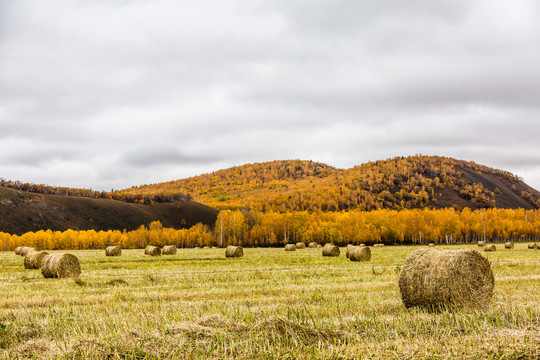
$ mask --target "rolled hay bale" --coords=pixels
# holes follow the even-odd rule
[[[226,257],[231,257],[235,258],[239,257],[243,257],[243,248],[240,246],[235,246],[229,245],[226,249],[226,254],[225,252]]]
[[[122,251],[120,246],[107,246],[105,250],[105,255],[108,256],[120,256],[122,255]]]
[[[299,249],[305,249],[306,247],[305,243],[303,242],[297,242],[296,244],[296,248]]]
[[[535,249],[537,248],[537,244],[533,243],[529,243],[528,245],[528,249]]]
[[[514,243],[510,242],[506,242],[505,244],[505,248],[508,249],[514,249]]]
[[[44,258],[50,254],[44,251],[34,251],[27,253],[24,257],[24,265],[25,269],[40,269],[42,265]]]
[[[161,252],[162,252],[163,255],[176,255],[177,253],[177,247],[174,245],[167,245],[163,247]]]
[[[486,242],[485,244],[485,241],[478,241],[477,244],[480,248],[481,247],[485,246]]]
[[[495,252],[496,250],[496,246],[493,244],[489,244],[484,246],[484,251],[487,252]]]
[[[285,251],[296,251],[296,249],[297,249],[295,244],[286,244],[285,247]]]
[[[322,250],[322,255],[325,256],[337,257],[340,255],[340,251],[339,247],[331,243],[326,243]]]
[[[430,248],[431,247],[435,247],[435,244],[433,243],[429,243]]]
[[[357,246],[363,247],[367,246],[363,243],[362,243]]]
[[[346,257],[349,258],[350,258],[350,254],[351,252],[356,246],[351,244],[347,244],[346,251]]]
[[[203,249],[209,249],[212,247],[208,246],[203,246]]]
[[[42,275],[46,278],[65,278],[69,277],[74,278],[78,278],[81,272],[80,264],[78,258],[74,255],[68,253],[64,254],[50,254],[44,257],[41,268]]]
[[[403,303],[407,308],[417,306],[429,308],[433,310],[448,307],[484,307],[488,305],[492,297],[494,285],[494,277],[488,260],[475,250],[450,250],[420,249],[412,253],[406,260],[399,277],[399,286]]]
[[[371,251],[369,247],[363,247],[357,246],[351,251],[350,256],[350,260],[353,261],[370,261],[371,259]]]
[[[322,245],[321,244],[317,244],[317,248],[322,248]]]
[[[318,244],[315,242],[310,242],[308,245],[309,248],[317,248]]]
[[[31,252],[36,250],[35,248],[31,247],[21,247],[19,251],[19,255],[24,257],[27,254]]]
[[[18,247],[16,247],[14,251],[16,255],[20,255],[20,251],[22,247],[20,246]]]
[[[147,246],[145,249],[145,254],[151,256],[160,256],[162,255],[161,248],[160,248],[156,246]]]
[[[379,244],[374,244],[373,247],[384,247],[385,245],[381,243]]]

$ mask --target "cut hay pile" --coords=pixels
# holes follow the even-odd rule
[[[484,307],[488,305],[492,297],[494,285],[494,277],[488,260],[475,250],[446,250],[422,249],[414,252],[408,257],[400,274],[399,281],[399,286],[403,303],[407,307],[419,306],[434,309],[441,309],[447,307]]]
[[[529,249],[535,249],[537,248],[537,244],[533,243],[529,243],[528,246]]]
[[[232,257],[234,258],[243,257],[243,248],[240,246],[235,246],[229,245],[226,249],[226,254],[225,252],[226,257]]]
[[[340,251],[339,247],[331,243],[326,243],[322,250],[322,255],[325,256],[337,257],[340,255]]]
[[[35,248],[30,247],[26,247],[25,246],[21,247],[17,247],[15,250],[15,254],[25,257],[24,256],[27,254],[33,251],[35,251]]]
[[[489,244],[484,246],[484,251],[487,252],[495,252],[496,250],[496,246],[493,244]]]
[[[162,248],[162,254],[165,255],[176,255],[177,253],[177,247],[174,245],[167,245]]]
[[[150,245],[145,248],[145,255],[156,256],[160,256],[162,255],[161,250],[161,248],[154,246],[153,246]]]
[[[486,246],[484,245],[486,244],[485,241],[478,241],[477,245],[480,247]]]
[[[346,248],[346,257],[349,258],[350,258],[350,254],[356,247],[357,249],[357,246],[350,244],[348,244]]]
[[[315,242],[310,242],[308,245],[309,248],[317,248],[318,246],[319,245]]]
[[[81,269],[79,261],[77,257],[71,254],[65,253],[67,254],[52,254],[45,256],[41,267],[41,271],[42,275],[46,278],[65,278],[69,277],[74,278],[78,278],[81,272]]]
[[[286,244],[285,247],[285,251],[296,251],[296,245],[294,244]]]
[[[108,246],[105,250],[105,255],[108,256],[120,256],[122,255],[122,251],[120,246]]]
[[[25,269],[40,269],[42,265],[44,258],[48,255],[49,255],[47,252],[43,251],[34,251],[27,253],[24,257],[24,265]]]
[[[506,242],[505,244],[505,248],[508,249],[514,249],[514,244],[511,242]]]
[[[371,259],[371,251],[369,247],[362,247],[358,246],[353,249],[350,253],[350,260],[353,261],[370,261]]]
[[[297,242],[296,244],[296,248],[299,249],[305,249],[306,247],[305,243],[303,242]]]

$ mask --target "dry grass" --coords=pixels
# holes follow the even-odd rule
[[[540,282],[539,252],[527,250],[526,244],[517,243],[514,250],[482,254],[488,256],[497,281],[490,307],[483,309],[462,309],[432,313],[419,308],[407,309],[401,302],[397,279],[406,259],[415,248],[390,246],[375,252],[370,263],[352,262],[344,257],[330,259],[321,257],[320,249],[312,248],[285,255],[282,249],[244,249],[243,261],[227,261],[223,256],[223,249],[179,249],[175,257],[151,257],[142,255],[140,250],[123,250],[123,257],[103,257],[103,251],[74,251],[81,262],[82,273],[79,282],[71,279],[46,280],[35,270],[25,270],[21,265],[21,258],[11,253],[0,253],[0,358],[127,359],[315,359],[537,359],[540,339]],[[455,249],[459,247],[439,245],[440,249]],[[472,250],[476,245],[463,246]]]

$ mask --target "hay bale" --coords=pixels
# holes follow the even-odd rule
[[[44,258],[48,255],[49,255],[47,252],[43,251],[35,251],[27,253],[24,257],[24,265],[25,269],[40,269],[42,265],[43,261]]]
[[[64,254],[52,254],[45,256],[42,263],[41,270],[42,275],[46,278],[68,278],[66,277],[78,278],[81,272],[80,264],[78,258],[74,255],[68,253]]]
[[[350,258],[350,254],[352,250],[354,250],[357,246],[350,244],[348,244],[346,248],[346,257],[349,258]]]
[[[528,249],[535,249],[537,248],[537,244],[533,243],[529,243],[528,245]]]
[[[121,247],[119,246],[108,246],[105,250],[105,255],[108,256],[121,256],[122,252]]]
[[[20,246],[18,247],[16,247],[14,251],[16,255],[20,255],[20,251],[22,247]]]
[[[385,245],[381,243],[379,244],[374,244],[373,247],[384,247]]]
[[[447,307],[484,307],[488,305],[492,297],[494,285],[494,277],[488,260],[475,250],[449,250],[421,249],[412,253],[406,260],[399,278],[399,286],[403,303],[407,307],[419,306],[434,309],[441,309]]]
[[[489,244],[484,246],[484,251],[487,252],[495,252],[496,250],[496,246],[493,244]]]
[[[322,250],[322,255],[325,256],[337,257],[340,255],[340,251],[339,247],[331,243],[326,243]]]
[[[285,247],[285,251],[296,251],[296,249],[297,249],[295,244],[286,244]]]
[[[177,247],[174,245],[167,245],[162,248],[162,254],[165,255],[176,255],[177,253]]]
[[[505,244],[505,248],[508,249],[514,249],[514,244],[511,242],[506,242]]]
[[[151,256],[160,256],[162,255],[161,248],[157,246],[147,246],[145,249],[145,254]]]
[[[431,247],[435,247],[435,245],[436,244],[432,243],[427,244]]]
[[[323,245],[319,244],[318,243],[317,248],[322,248],[322,246]]]
[[[369,247],[363,247],[357,246],[351,251],[350,256],[350,260],[353,261],[370,261],[371,259],[371,251]]]
[[[23,258],[27,254],[31,252],[36,250],[35,248],[31,247],[26,247],[24,246],[20,248],[19,251],[18,255],[23,256]]]
[[[305,249],[306,247],[305,243],[303,242],[297,242],[296,244],[296,248],[299,249]]]
[[[236,258],[239,257],[243,257],[243,248],[240,246],[235,246],[229,245],[226,249],[226,254],[225,252],[226,257],[232,257]]]
[[[319,245],[315,242],[310,242],[308,245],[309,248],[317,248],[318,246]]]
[[[481,247],[485,246],[486,242],[485,244],[485,241],[478,241],[477,244],[480,248]]]

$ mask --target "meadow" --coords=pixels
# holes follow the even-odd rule
[[[39,270],[24,270],[22,257],[10,252],[0,252],[0,357],[7,359],[29,358],[94,359],[174,359],[178,358],[249,359],[540,359],[540,250],[527,250],[527,244],[521,243],[511,250],[498,243],[496,253],[481,253],[490,260],[496,281],[493,298],[488,308],[431,312],[416,308],[408,309],[402,304],[398,286],[398,276],[405,259],[417,246],[390,246],[372,249],[371,262],[350,262],[342,247],[340,257],[322,257],[320,249],[304,249],[289,253],[280,248],[245,248],[243,258],[225,258],[225,249],[179,249],[177,255],[156,257],[143,256],[144,250],[123,250],[122,257],[106,257],[103,250],[66,251],[80,258],[82,273],[79,279],[44,279]],[[436,246],[441,249],[479,248],[475,245]]]

